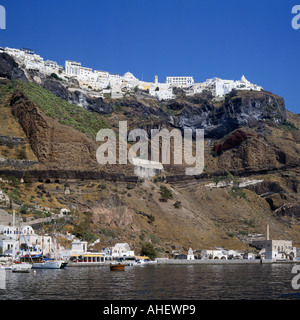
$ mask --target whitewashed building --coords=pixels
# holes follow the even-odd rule
[[[149,93],[150,95],[155,97],[159,100],[169,100],[175,98],[175,96],[173,93],[173,89],[171,85],[169,84],[155,82],[154,84],[150,85],[149,89]]]
[[[0,246],[2,253],[7,254],[13,255],[17,253],[24,254],[30,252],[34,252],[35,254],[39,254],[43,252],[45,254],[49,254],[53,251],[53,247],[52,238],[46,235],[44,237],[36,234],[35,233],[31,226],[24,226],[20,228],[20,233],[18,227],[12,226],[0,226]]]
[[[264,254],[265,259],[278,260],[293,260],[295,259],[297,255],[297,251],[295,247],[293,245],[292,241],[286,240],[257,240],[259,241],[254,241],[253,240],[252,245],[259,249],[265,249],[265,256]]]
[[[133,257],[135,256],[134,251],[132,251],[127,243],[117,243],[113,248],[112,246],[111,253],[112,257],[115,258],[129,257]]]
[[[59,73],[60,69],[60,68],[56,61],[52,61],[48,60],[47,61],[46,60],[42,66],[41,65],[40,71],[46,74]]]
[[[209,79],[206,81],[206,85],[204,85],[204,88],[210,90],[215,97],[223,97],[234,89],[239,90],[248,90],[261,91],[263,88],[255,84],[250,83],[248,80],[247,81],[244,75],[243,75],[240,80],[236,81],[232,80],[226,80],[218,78]]]
[[[71,61],[65,61],[65,74],[68,76],[76,76],[80,75],[81,62]]]
[[[227,260],[228,258],[227,254],[223,251],[225,250],[219,249],[221,250],[202,250],[202,259],[206,259],[221,260]]]
[[[75,239],[72,243],[71,253],[75,254],[76,253],[82,253],[87,252],[88,248],[88,242],[84,241],[76,240]]]
[[[122,82],[123,86],[129,89],[134,89],[135,87],[139,87],[140,83],[140,82],[132,73],[128,72],[127,73],[126,72],[122,78]]]
[[[194,260],[195,258],[194,254],[192,249],[190,248],[187,255],[187,260]]]
[[[14,57],[21,67],[29,71],[38,71],[46,74],[59,73],[61,78],[68,84],[69,78],[74,78],[78,80],[79,86],[88,91],[98,91],[104,93],[109,93],[114,98],[122,98],[124,94],[133,92],[136,87],[142,90],[149,90],[149,94],[159,100],[170,100],[176,97],[173,92],[173,88],[181,88],[185,91],[186,95],[193,95],[208,90],[215,98],[222,98],[234,89],[241,90],[246,90],[261,91],[263,87],[251,83],[243,76],[238,81],[216,78],[208,79],[202,83],[195,83],[193,76],[186,77],[182,76],[172,77],[167,77],[165,83],[158,83],[158,76],[155,76],[154,82],[147,82],[141,81],[130,72],[127,72],[122,76],[105,71],[95,70],[91,68],[82,66],[80,62],[72,61],[69,60],[65,61],[65,68],[61,67],[54,61],[49,60],[45,61],[40,55],[35,54],[33,50],[27,49],[16,49],[7,47],[1,50]],[[108,92],[104,92],[104,90],[111,90]]]
[[[192,86],[194,83],[194,78],[192,77],[182,77],[177,76],[179,77],[167,77],[166,80],[166,84],[168,84],[175,87],[185,87]]]

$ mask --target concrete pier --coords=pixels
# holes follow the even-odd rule
[[[213,260],[214,259],[199,260],[195,259],[195,260],[173,259],[157,259],[157,264],[160,265],[242,265],[273,264],[294,263],[300,263],[300,261],[276,261],[269,259],[265,259],[259,260],[261,259],[249,260],[244,259],[218,260],[219,259]]]
[[[156,263],[152,263],[147,265],[154,265],[154,266],[158,265],[248,265],[271,264],[284,264],[288,263],[291,264],[300,263],[300,261],[294,260],[295,261],[288,260],[290,261],[277,261],[269,259],[264,259],[248,260],[244,259],[236,260],[235,259],[229,260],[215,260],[211,259],[203,260],[196,259],[194,260],[174,259],[170,259],[158,258]],[[85,262],[87,263],[75,263],[69,262],[67,267],[105,267],[109,266],[113,262],[107,261],[104,262],[94,263]],[[121,263],[129,266],[130,262],[125,261]]]

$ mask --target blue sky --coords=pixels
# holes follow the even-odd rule
[[[154,76],[158,75],[160,82],[164,82],[167,76],[194,76],[196,82],[201,82],[212,77],[237,80],[244,74],[249,81],[260,85],[285,99],[287,109],[300,114],[300,30],[294,30],[291,26],[292,15],[291,10],[294,5],[300,4],[300,0],[253,0],[249,1],[233,0],[171,0],[88,0],[84,1],[76,0],[0,0],[0,4],[5,6],[7,14],[7,30],[0,30],[0,45],[18,48],[26,47],[34,50],[46,59],[56,60],[62,66],[67,59],[79,61],[85,66],[120,74],[130,71],[141,80],[154,81]]]

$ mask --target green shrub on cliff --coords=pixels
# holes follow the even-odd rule
[[[168,200],[173,198],[173,196],[172,191],[171,191],[166,187],[162,185],[160,188],[160,194],[161,196],[159,200],[163,202],[167,202]]]
[[[58,119],[61,124],[70,126],[80,131],[89,135],[93,138],[95,138],[98,131],[103,128],[110,128],[109,124],[100,114],[93,112],[88,111],[80,107],[67,102],[67,101],[61,99],[56,96],[49,91],[33,83],[29,83],[18,81],[17,84],[17,88],[19,89],[49,117]]]

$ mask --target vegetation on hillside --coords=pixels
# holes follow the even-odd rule
[[[31,101],[38,105],[41,110],[48,116],[59,119],[60,123],[70,126],[82,132],[89,134],[93,138],[95,138],[98,131],[103,128],[110,128],[109,123],[104,119],[97,113],[88,111],[80,107],[67,102],[57,97],[49,91],[33,83],[18,82],[18,86]]]
[[[93,138],[95,138],[98,131],[103,128],[109,128],[110,126],[106,119],[97,113],[88,111],[78,106],[72,104],[59,98],[47,90],[33,83],[29,83],[21,81],[11,81],[6,85],[0,86],[0,103],[2,98],[8,94],[12,95],[15,90],[18,89],[42,110],[47,116],[58,119],[61,124],[67,125],[87,134]]]

